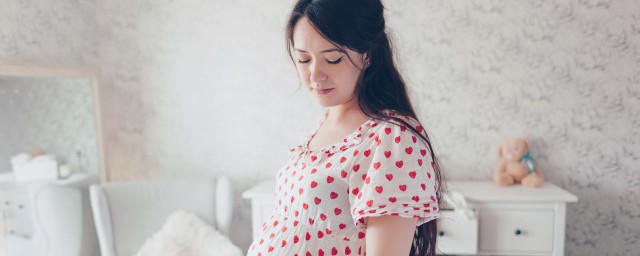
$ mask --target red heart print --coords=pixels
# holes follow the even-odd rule
[[[367,206],[370,207],[373,205],[373,200],[368,200],[366,203]]]
[[[335,208],[334,211],[335,215],[340,215],[342,211],[340,208]]]
[[[415,143],[417,142],[417,138],[414,136],[412,136],[412,140],[414,144]]]
[[[314,168],[311,170],[311,174],[313,174],[317,172],[317,170],[318,169]]]
[[[399,185],[399,189],[402,191],[406,191],[406,185]]]
[[[334,199],[338,197],[338,193],[335,192],[331,192],[330,194],[330,198],[333,199]]]
[[[310,185],[312,187],[310,188],[314,188],[317,187],[318,183],[316,181],[312,181]]]
[[[420,154],[423,156],[425,156],[427,151],[425,150],[427,149],[420,149]]]
[[[388,127],[386,128],[384,129],[386,130],[384,130],[387,135],[391,133],[392,129]]]
[[[326,216],[326,215],[321,213],[320,215],[320,219],[323,221],[325,221],[327,217]]]
[[[317,156],[311,156],[311,158],[312,162],[316,160],[317,158]]]
[[[375,187],[376,192],[381,193],[383,192],[383,187],[381,186],[376,186],[376,189]]]
[[[333,255],[337,255],[338,252],[336,248],[334,246],[331,251],[332,256]]]
[[[391,151],[385,151],[384,154],[386,158],[389,158],[391,155]]]
[[[423,182],[421,185],[421,186],[423,190],[426,190],[426,186]]]
[[[318,238],[322,238],[324,235],[325,234],[321,231],[318,231]]]
[[[396,136],[398,137],[395,137],[395,143],[399,144],[401,140],[400,136]]]
[[[363,232],[359,232],[358,234],[358,238],[361,239],[365,238],[366,234]]]
[[[407,147],[405,150],[406,153],[408,154],[412,154],[413,150],[413,148],[411,147]]]
[[[308,205],[305,203],[303,203],[303,209],[306,209],[304,210],[308,209]]]
[[[368,177],[365,179],[365,183],[368,184],[370,183],[370,177]]]
[[[353,154],[354,158],[359,152],[358,150],[354,150]]]
[[[330,163],[329,161],[326,165],[326,168],[330,168],[332,165],[331,161]]]
[[[355,188],[352,190],[352,194],[354,195],[357,195],[359,191],[359,188]]]
[[[302,188],[300,188],[299,191],[299,195],[301,195],[303,193],[304,189]]]
[[[385,177],[389,180],[387,181],[391,181],[393,178],[393,174],[386,174]]]
[[[353,166],[353,170],[354,172],[358,172],[360,166],[361,165],[357,164]]]
[[[419,166],[422,166],[422,159],[418,159],[417,161]]]
[[[378,168],[382,165],[381,164],[380,162],[375,162],[373,166],[375,170],[380,169]]]
[[[315,196],[314,202],[317,206],[318,205],[320,204],[322,200],[320,198],[316,197]]]
[[[370,155],[371,151],[372,150],[367,149],[369,150],[364,151],[364,153],[362,153],[366,156],[364,157],[368,157]]]
[[[346,178],[347,176],[347,172],[344,170],[341,171],[341,176],[342,178]]]
[[[282,240],[281,247],[285,247],[287,243],[286,244],[286,240]]]
[[[416,130],[420,133],[423,131],[423,127],[421,125],[417,125],[419,126],[416,126]]]
[[[340,223],[339,226],[340,229],[342,229],[346,228],[346,224],[342,223]]]
[[[294,243],[298,243],[299,242],[299,238],[296,234],[296,237],[295,235],[293,239]]]
[[[327,176],[327,183],[332,183],[334,180],[335,179],[331,176]]]
[[[313,225],[315,221],[311,218],[309,218],[309,222],[312,226]]]
[[[342,158],[341,156],[340,163],[344,163],[347,159],[347,158],[343,156]]]
[[[310,240],[311,236],[310,233],[307,232],[305,236],[305,238],[307,241]]]
[[[415,179],[417,173],[415,172],[417,171],[411,171],[410,173],[409,171],[409,176],[413,179]]]
[[[413,196],[412,199],[413,200],[417,202],[419,201],[419,196]]]
[[[397,161],[395,163],[398,168],[402,168],[403,164],[403,161],[401,160]]]

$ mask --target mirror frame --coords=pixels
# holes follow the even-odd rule
[[[102,129],[101,110],[99,87],[100,74],[95,69],[83,67],[59,66],[16,63],[4,63],[0,62],[0,76],[25,77],[52,78],[85,78],[90,80],[93,91],[94,103],[94,112],[96,123],[96,130],[99,162],[99,169],[100,183],[105,183],[110,180],[106,168]]]

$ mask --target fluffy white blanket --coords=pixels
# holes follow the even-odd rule
[[[243,256],[242,251],[230,241],[228,237],[220,233],[207,223],[202,220],[194,214],[186,211],[181,210],[173,213],[169,216],[163,227],[150,238],[146,240],[144,244],[135,256],[156,256],[160,255],[167,256]]]

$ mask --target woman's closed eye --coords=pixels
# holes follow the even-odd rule
[[[333,60],[328,60],[326,61],[330,64],[336,64],[340,63],[343,57],[341,57],[337,59],[332,61]],[[307,60],[298,60],[298,63],[304,64],[309,62],[311,60],[309,59]]]

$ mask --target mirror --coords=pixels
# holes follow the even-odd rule
[[[53,154],[61,167],[59,179],[63,179],[74,173],[81,173],[89,175],[98,175],[103,182],[107,179],[104,170],[97,84],[97,77],[94,72],[83,69],[37,67],[25,65],[0,65],[0,143],[0,175],[6,178],[8,172],[12,170],[11,159],[21,153],[34,154]]]
[[[86,195],[89,184],[107,181],[102,143],[97,73],[89,69],[52,67],[28,65],[0,64],[0,200],[2,208],[0,249],[8,255],[53,255],[47,252],[39,250],[36,244],[51,244],[50,238],[38,237],[39,232],[46,233],[41,220],[36,220],[39,202],[35,195],[46,185],[74,187]],[[67,226],[79,227],[82,231],[77,233],[86,235],[88,231],[94,233],[92,219],[58,219],[52,220],[57,223],[71,223]],[[71,199],[61,198],[64,205],[38,214],[47,215],[71,216],[67,214]],[[87,196],[83,200],[76,203],[78,211],[87,212],[91,215]],[[78,240],[69,235],[76,231],[64,230],[64,236]],[[79,248],[75,251],[95,251],[96,248]],[[95,240],[81,245],[91,244],[96,245]]]

